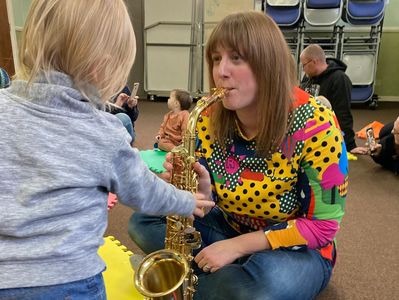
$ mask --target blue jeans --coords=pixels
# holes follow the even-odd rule
[[[0,289],[0,299],[3,300],[72,300],[107,300],[102,273],[98,274],[89,278],[73,282],[62,284],[47,286],[5,289]]]
[[[135,133],[134,128],[132,122],[130,118],[127,114],[123,113],[117,113],[115,116],[120,120],[125,128],[128,132],[132,138],[132,142],[130,143],[133,143],[135,139]]]
[[[258,252],[246,257],[241,258],[233,263],[225,266],[214,273],[204,273],[193,262],[193,268],[199,279],[194,298],[196,300],[217,300],[221,299],[238,300],[267,300],[314,299],[327,285],[330,279],[332,271],[331,262],[323,258],[318,251],[310,249],[295,251],[285,249],[269,250]],[[129,222],[129,234],[132,239],[143,251],[147,253],[164,248],[165,226],[166,218],[145,215],[140,213],[134,213]],[[201,219],[197,218],[194,223],[195,229],[201,232],[203,247],[217,241],[234,237],[239,234],[226,222],[219,209],[214,208],[208,215]],[[199,250],[193,252],[194,256]]]

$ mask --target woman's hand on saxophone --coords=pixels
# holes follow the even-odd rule
[[[197,162],[193,164],[193,170],[197,173],[198,177],[198,192],[194,196],[196,200],[196,207],[193,214],[200,217],[204,217],[205,214],[209,212],[211,208],[215,205],[215,202],[211,200],[211,184],[210,177],[209,173],[204,166]]]
[[[258,252],[271,249],[271,247],[262,229],[257,231],[243,234],[236,237],[215,242],[205,247],[195,256],[194,261],[199,265],[197,266],[206,272],[210,272],[212,273],[229,264],[233,263],[236,259]]]
[[[159,176],[161,178],[167,182],[170,182],[171,180],[171,173],[173,169],[173,166],[171,162],[172,156],[172,155],[170,152],[166,154],[165,160],[163,163],[163,167],[167,170],[157,176]]]

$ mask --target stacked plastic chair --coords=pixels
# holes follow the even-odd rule
[[[369,107],[374,110],[377,106],[378,97],[374,93],[374,88],[377,68],[377,64],[380,41],[381,33],[381,26],[373,26],[368,34],[369,35],[361,35],[361,32],[343,32],[342,60],[348,65],[346,72],[352,82],[352,103],[364,103],[369,102]]]
[[[332,26],[336,24],[341,18],[343,7],[343,0],[304,0],[304,17],[306,22],[312,26]]]
[[[265,0],[265,6],[264,4],[266,14],[270,16],[280,27],[294,27],[300,20],[302,8],[302,0]]]
[[[300,46],[300,32],[301,28],[299,25],[298,27],[290,28],[281,28],[281,30],[290,49],[290,50],[298,71],[299,64]]]
[[[378,105],[378,96],[374,94],[375,81],[377,69],[378,55],[382,31],[382,23],[384,15],[385,4],[385,0],[347,0],[343,19],[348,23],[350,27],[345,27],[342,37],[342,60],[347,64],[348,68],[346,72],[352,81],[352,103],[364,103],[368,102],[370,108],[375,109]]]
[[[305,22],[302,31],[302,35],[301,50],[310,44],[315,43],[319,44],[325,52],[327,57],[339,58],[340,52],[340,36],[341,30],[335,24],[341,19],[343,7],[343,0],[304,0],[304,16]],[[314,28],[316,27],[323,27],[321,28]]]
[[[291,51],[294,60],[298,69],[299,65],[300,43],[300,32],[302,20],[301,18],[302,10],[302,0],[265,0],[263,4],[264,9],[266,14],[270,16],[277,24],[280,28],[283,34]]]
[[[381,21],[383,19],[385,6],[385,0],[347,0],[344,20],[349,23],[355,25],[378,25]]]

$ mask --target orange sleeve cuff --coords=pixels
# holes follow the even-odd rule
[[[266,238],[268,239],[269,243],[273,250],[283,247],[285,248],[290,247],[302,245],[307,245],[307,241],[302,237],[295,224],[295,220],[290,220],[292,221],[288,221],[288,224],[286,228],[277,230],[269,230],[265,232]]]

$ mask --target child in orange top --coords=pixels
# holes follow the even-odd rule
[[[189,110],[191,106],[192,102],[192,98],[189,92],[183,90],[177,89],[171,90],[170,96],[168,100],[168,107],[170,110],[164,117],[163,123],[162,123],[158,134],[156,137],[158,148],[165,151],[170,151],[176,146],[182,143],[183,135],[186,129],[187,124],[189,115]]]

